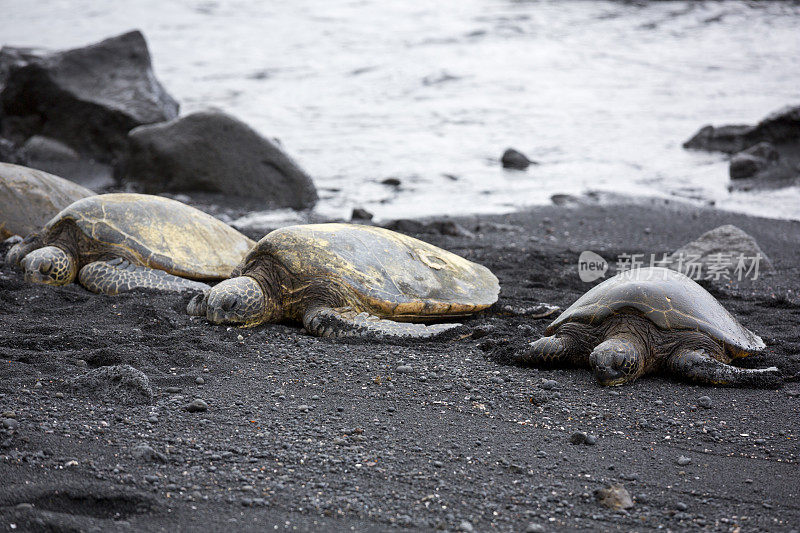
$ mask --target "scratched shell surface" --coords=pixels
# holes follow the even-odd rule
[[[667,330],[693,330],[706,333],[730,346],[749,352],[762,350],[765,346],[761,338],[743,326],[709,293],[693,280],[678,272],[668,269],[657,267],[630,270],[619,274],[597,285],[584,294],[548,326],[547,333],[551,334],[563,323],[573,321],[596,325],[614,313],[625,310],[637,312],[660,328]]]
[[[497,278],[485,267],[425,242],[382,228],[335,223],[293,226],[273,231],[259,242],[253,253],[266,253],[299,277],[323,279],[343,283],[357,293],[363,301],[389,315],[423,316],[465,314],[487,307],[497,300],[499,285]]]
[[[186,204],[163,197],[128,193],[118,193],[93,196],[77,201],[63,210],[48,223],[48,228],[53,228],[61,223],[72,222],[87,236],[116,250],[124,257],[132,256],[142,265],[167,271],[176,275],[198,279],[225,279],[255,243],[223,222]]]
[[[41,171],[22,166],[5,163],[0,163],[0,238],[4,239],[12,235],[26,236],[31,233],[39,230],[55,215],[72,203],[82,198],[94,195],[92,191],[60,177]]]

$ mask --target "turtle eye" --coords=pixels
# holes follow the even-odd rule
[[[220,303],[220,307],[225,311],[230,311],[235,308],[238,301],[237,295],[230,294],[225,295]]]
[[[46,275],[50,273],[53,267],[52,262],[53,261],[48,260],[44,260],[39,264],[38,269],[39,273]]]

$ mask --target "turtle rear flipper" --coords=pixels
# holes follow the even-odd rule
[[[207,284],[175,276],[164,271],[131,264],[130,262],[121,258],[117,258],[107,261],[99,261],[87,264],[80,270],[78,279],[81,285],[93,292],[111,295],[129,291],[138,288],[148,288],[168,292],[179,292],[191,290],[203,291],[210,288]]]
[[[464,331],[464,327],[458,323],[423,325],[425,324],[398,322],[381,318],[364,312],[358,313],[348,307],[341,308],[321,307],[316,307],[304,313],[303,322],[306,329],[313,335],[323,337],[360,337],[393,340],[411,339],[444,340],[456,338]]]
[[[743,369],[726,364],[710,356],[703,350],[696,350],[685,348],[679,350],[671,356],[667,362],[668,370],[686,380],[708,385],[733,386],[739,386],[759,388],[779,388],[782,384],[780,372],[775,366],[763,369]]]

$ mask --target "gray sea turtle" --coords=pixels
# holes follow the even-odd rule
[[[346,224],[311,224],[282,228],[268,234],[256,245],[229,278],[191,301],[187,309],[190,314],[207,317],[211,322],[253,326],[265,322],[300,321],[310,333],[320,336],[368,336],[402,338],[430,338],[450,331],[459,324],[419,324],[470,315],[491,305],[498,299],[499,281],[487,268],[427,243],[383,228]]]
[[[94,292],[115,294],[137,288],[151,288],[169,291],[209,288],[207,284],[194,280],[218,280],[226,278],[255,243],[220,220],[178,201],[151,195],[119,193],[92,196],[73,203],[52,218],[33,240],[22,241],[9,252],[7,262],[21,264],[28,281],[53,285],[63,285],[78,279],[81,285]]]
[[[546,335],[515,355],[517,362],[541,365],[562,364],[590,367],[601,385],[618,385],[633,381],[644,374],[665,370],[682,378],[705,384],[741,386],[773,386],[780,381],[778,368],[773,367],[762,369],[743,369],[728,365],[734,359],[761,351],[766,347],[761,338],[743,326],[708,292],[688,277],[672,270],[657,267],[629,270],[604,281],[587,292],[547,327]]]
[[[67,206],[80,199],[94,195],[92,191],[60,177],[27,167],[0,162],[0,240],[16,235],[24,237],[38,230],[54,216]]]

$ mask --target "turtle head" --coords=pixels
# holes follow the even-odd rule
[[[597,380],[602,386],[615,386],[634,381],[644,372],[644,359],[643,352],[638,342],[631,339],[615,337],[605,340],[592,351],[589,358],[590,365]]]
[[[276,313],[277,307],[267,296],[261,286],[255,279],[248,276],[240,276],[225,280],[190,301],[187,311],[194,315],[205,315],[209,321],[219,324],[234,324],[246,327],[253,326],[271,320]]]
[[[47,246],[35,250],[25,255],[21,262],[25,278],[29,282],[52,285],[63,285],[73,282],[77,274],[77,265],[74,257],[61,248],[54,246]]]

